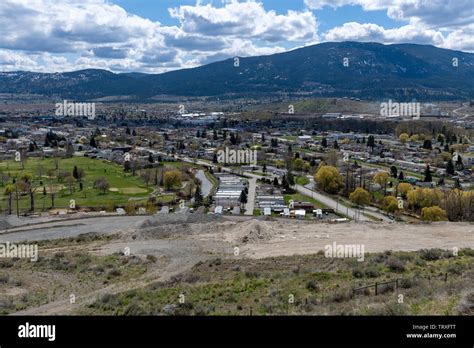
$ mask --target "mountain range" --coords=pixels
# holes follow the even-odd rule
[[[404,44],[385,45],[377,43],[339,42],[327,42],[282,53],[265,56],[233,58],[189,69],[184,69],[161,74],[115,73],[105,70],[90,69],[64,73],[6,72],[0,73],[0,93],[33,94],[81,100],[89,100],[112,96],[130,96],[134,99],[143,100],[159,95],[190,96],[254,97],[278,95],[336,97],[346,96],[367,99],[378,99],[389,98],[400,101],[409,100],[458,100],[474,98],[474,54],[438,48],[430,45]]]

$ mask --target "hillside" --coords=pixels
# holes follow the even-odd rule
[[[108,96],[130,95],[142,100],[157,95],[208,96],[228,95],[243,96],[256,96],[288,94],[310,96],[351,96],[372,99],[390,98],[398,100],[410,100],[414,98],[421,100],[464,99],[474,98],[474,54],[437,48],[433,46],[409,44],[386,45],[373,43],[340,42],[314,45],[275,55],[241,58],[238,67],[234,66],[234,58],[194,68],[153,75],[132,73],[116,74],[103,70],[87,70],[65,73],[46,74],[27,72],[16,72],[0,73],[0,93],[29,93],[78,99],[90,99]],[[453,57],[458,59],[458,67],[453,66]],[[348,58],[348,66],[343,65],[343,58]]]

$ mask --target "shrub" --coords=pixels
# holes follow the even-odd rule
[[[311,280],[306,283],[306,287],[308,290],[317,292],[320,291],[320,287],[316,282]]]
[[[371,268],[367,268],[364,272],[366,277],[373,278],[379,277],[380,273],[378,269],[374,267],[369,267]]]
[[[420,258],[424,260],[429,261],[437,260],[442,258],[442,250],[438,249],[424,249],[420,251]]]
[[[394,283],[391,283],[387,284],[382,284],[377,287],[378,294],[384,294],[389,292],[393,292],[395,289],[395,285]]]
[[[364,273],[361,268],[356,268],[352,270],[352,273],[353,277],[358,278],[362,278],[364,274]]]
[[[405,266],[404,262],[399,259],[395,257],[389,257],[385,263],[386,267],[388,267],[391,271],[398,272],[404,272],[405,270]]]
[[[146,256],[146,260],[150,262],[154,263],[158,260],[157,259],[154,255],[150,255],[150,254]]]

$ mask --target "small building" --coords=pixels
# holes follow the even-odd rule
[[[306,211],[302,209],[298,210],[294,210],[294,216],[299,219],[304,219],[306,215]]]

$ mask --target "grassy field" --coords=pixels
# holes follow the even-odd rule
[[[67,159],[60,159],[58,171],[64,171],[72,174],[75,165],[84,171],[85,175],[82,181],[84,190],[80,191],[79,182],[74,183],[74,193],[70,192],[68,185],[60,180],[55,176],[49,177],[48,172],[56,167],[53,159],[28,159],[23,170],[20,163],[12,162],[0,162],[0,170],[10,176],[9,183],[12,183],[13,178],[18,177],[23,173],[30,173],[33,177],[33,185],[36,189],[35,194],[35,210],[51,209],[51,199],[49,193],[51,189],[56,192],[55,199],[55,208],[67,208],[71,199],[75,199],[77,207],[105,207],[111,204],[124,205],[128,203],[130,199],[137,201],[141,199],[146,199],[153,190],[151,187],[146,187],[141,178],[124,172],[121,166],[109,162],[83,157],[76,157]],[[98,177],[106,177],[110,185],[110,189],[104,194],[98,190],[93,188],[94,182]],[[0,199],[1,209],[5,210],[7,206],[7,198],[4,194],[6,182],[0,188]],[[30,208],[30,197],[25,195],[20,198],[20,211]],[[45,196],[43,191],[45,187],[47,196]],[[17,206],[14,201],[13,207]]]
[[[359,262],[355,259],[327,258],[321,253],[313,255],[269,258],[256,260],[236,259],[217,259],[197,264],[192,270],[165,283],[157,283],[140,290],[134,290],[104,297],[88,307],[80,310],[80,314],[105,315],[267,315],[469,315],[474,314],[474,293],[472,289],[474,258],[474,252],[470,249],[461,250],[458,256],[453,256],[451,252],[432,249],[415,252],[389,252],[366,255],[364,261]],[[374,286],[354,293],[352,289],[388,281],[395,281],[389,284],[378,284],[376,295]]]

